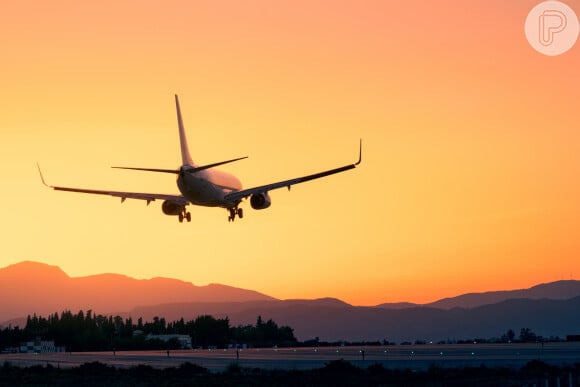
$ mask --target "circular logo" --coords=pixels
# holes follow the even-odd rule
[[[558,1],[545,1],[535,6],[529,13],[526,19],[525,26],[525,33],[528,41],[535,50],[543,54],[550,56],[560,55],[573,47],[578,37],[580,29],[580,25],[577,17],[575,13],[570,7],[563,3]]]

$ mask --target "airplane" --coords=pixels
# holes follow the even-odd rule
[[[42,183],[53,190],[102,195],[108,195],[114,197],[120,197],[122,203],[127,199],[137,199],[146,201],[148,206],[154,200],[163,200],[162,206],[162,212],[167,215],[178,217],[180,223],[185,220],[191,222],[191,214],[186,208],[189,204],[201,206],[226,208],[229,213],[228,219],[231,223],[238,217],[243,218],[244,212],[240,206],[241,202],[249,197],[251,207],[256,210],[267,209],[271,204],[269,191],[285,187],[289,190],[293,185],[324,177],[356,168],[362,162],[362,139],[359,145],[359,157],[357,162],[333,169],[309,175],[246,189],[242,189],[242,185],[239,179],[233,175],[214,169],[215,167],[247,158],[241,157],[225,161],[199,166],[192,161],[188,145],[178,97],[176,94],[175,98],[182,160],[182,165],[177,169],[142,168],[132,167],[112,167],[112,168],[173,174],[177,175],[177,186],[181,195],[147,193],[125,192],[56,186],[52,186],[46,183],[39,164],[38,168]]]

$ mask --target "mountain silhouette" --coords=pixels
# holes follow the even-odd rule
[[[209,302],[273,300],[273,298],[257,292],[218,284],[212,284],[205,286],[196,286],[191,283],[167,278],[155,278],[147,280],[139,280],[117,274],[102,274],[83,277],[71,278],[58,267],[36,262],[26,261],[0,269],[0,322],[35,314],[44,316],[65,310],[70,310],[74,313],[80,310],[90,310],[100,314],[129,310],[139,305],[150,305],[173,302]]]
[[[426,307],[414,307],[402,309],[391,309],[354,306],[346,304],[329,304],[324,300],[281,300],[228,303],[179,303],[139,307],[121,315],[125,317],[141,316],[148,322],[155,316],[163,316],[169,321],[177,320],[182,317],[187,320],[194,319],[198,316],[208,314],[218,318],[228,317],[232,326],[251,324],[255,324],[257,316],[267,319],[272,319],[280,325],[287,325],[293,328],[296,336],[300,340],[306,340],[318,337],[324,341],[380,341],[385,340],[397,342],[421,340],[436,342],[440,341],[499,337],[512,328],[517,334],[521,328],[529,328],[537,334],[546,337],[564,337],[569,334],[580,333],[580,296],[567,300],[546,300],[512,299],[493,304],[470,308],[456,308],[449,310]]]
[[[423,306],[442,309],[465,308],[472,308],[502,302],[511,299],[530,299],[535,300],[544,299],[563,300],[575,297],[580,295],[580,281],[572,280],[562,280],[550,283],[540,284],[527,289],[522,289],[506,291],[494,291],[478,293],[468,293],[454,297],[446,298],[428,304],[398,303],[388,303],[377,305],[377,307],[388,309],[400,309]]]
[[[524,299],[538,300],[542,299],[565,300],[580,295],[580,281],[568,280],[562,280],[550,283],[537,285],[527,289],[523,289],[508,291],[499,291],[480,293],[470,293],[451,298],[446,298],[426,305],[428,306],[445,309],[450,309],[458,307],[467,308],[471,308],[489,304],[493,304],[511,299]]]
[[[512,328],[517,334],[521,328],[529,328],[537,334],[546,337],[580,333],[580,281],[560,281],[539,285],[526,289],[466,294],[437,301],[426,306],[408,303],[384,304],[372,307],[354,306],[334,298],[281,300],[253,291],[215,284],[199,287],[183,281],[164,278],[140,280],[117,274],[103,274],[84,277],[71,278],[58,267],[34,262],[23,262],[0,269],[0,321],[22,326],[27,315],[35,314],[44,316],[65,310],[91,310],[97,314],[139,318],[150,321],[157,315],[171,322],[183,318],[187,320],[206,314],[219,318],[228,317],[232,326],[256,323],[257,316],[294,328],[296,337],[301,341],[318,337],[324,341],[364,341],[387,340],[396,342],[421,340],[432,341],[498,337]]]

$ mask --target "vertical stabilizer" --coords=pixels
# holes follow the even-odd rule
[[[183,123],[178,97],[176,94],[175,98],[177,114],[179,130],[180,141],[181,149],[182,161],[182,165],[189,165],[193,166],[194,165],[190,155]]]

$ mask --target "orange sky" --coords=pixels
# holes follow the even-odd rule
[[[580,201],[580,129],[578,125],[580,45],[558,57],[547,57],[531,49],[524,34],[524,21],[537,1],[345,1],[109,1],[91,2],[30,0],[0,4],[0,132],[0,175],[2,179],[0,266],[30,259],[57,265],[74,277],[111,271],[139,278],[174,277],[198,284],[220,283],[257,290],[278,298],[336,297],[361,306],[393,301],[427,302],[466,292],[518,288],[561,279],[580,278]],[[181,163],[173,98],[179,93],[193,159],[202,164],[248,155],[249,159],[224,167],[249,187],[355,162],[359,137],[364,139],[363,164],[353,171],[271,193],[273,204],[268,210],[254,211],[246,204],[246,218],[228,225],[226,210],[193,207],[190,225],[161,214],[160,203],[124,202],[112,198],[50,191],[40,184],[35,163],[39,160],[49,183],[92,188],[177,193],[173,176],[109,169],[113,165],[172,168]],[[567,3],[579,13],[578,3]]]

